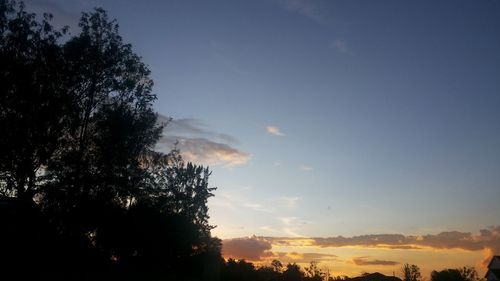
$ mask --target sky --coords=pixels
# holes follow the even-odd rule
[[[433,269],[471,265],[483,272],[483,264],[493,254],[500,254],[500,18],[500,0],[426,0],[420,1],[388,0],[247,0],[203,1],[181,0],[156,1],[108,0],[28,0],[28,9],[38,13],[48,11],[54,13],[54,25],[69,25],[75,34],[80,13],[101,6],[119,23],[121,34],[151,69],[158,98],[154,107],[162,120],[173,117],[156,149],[167,152],[176,140],[186,160],[211,167],[210,185],[218,187],[209,204],[213,234],[222,239],[224,256],[265,263],[274,258],[289,262],[305,263],[316,260],[336,274],[354,275],[376,271],[397,276],[403,263],[420,265],[424,274]]]

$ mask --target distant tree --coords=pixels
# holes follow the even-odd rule
[[[450,280],[459,281],[475,281],[480,280],[478,276],[477,272],[474,267],[465,266],[461,268],[455,269],[445,269],[441,271],[431,271],[431,281],[452,281]]]
[[[289,265],[288,263],[285,270],[282,274],[283,279],[289,281],[299,281],[303,279],[304,275],[304,274],[301,269],[300,266],[295,263],[291,264],[290,262]]]
[[[260,281],[258,280],[267,281],[276,281],[281,280],[281,273],[276,271],[275,270],[273,267],[269,266],[262,266],[257,269],[257,275],[255,281]]]
[[[274,259],[271,263],[271,265],[274,271],[277,272],[282,272],[283,266],[283,264],[278,260]]]
[[[464,280],[459,270],[457,269],[445,269],[441,271],[432,271],[431,274],[431,281],[462,281]]]
[[[230,281],[234,280],[249,281],[253,281],[257,279],[257,276],[255,268],[253,264],[245,261],[246,260],[241,260],[237,261],[233,259],[229,259],[225,264],[224,268],[222,269],[221,276],[221,281]]]
[[[315,261],[311,261],[309,266],[305,268],[306,273],[308,278],[308,280],[315,281],[320,281],[324,279],[325,274],[322,270],[318,268],[318,263]]]
[[[403,281],[418,281],[422,280],[422,278],[419,267],[417,265],[411,264],[404,264],[401,269],[401,270],[403,277]]]
[[[349,277],[344,275],[345,276],[341,276],[329,277],[328,281],[343,281],[351,279]]]
[[[477,272],[475,268],[473,267],[468,266],[464,266],[464,267],[458,269],[460,273],[460,274],[464,281],[475,281],[479,280],[479,277]]]

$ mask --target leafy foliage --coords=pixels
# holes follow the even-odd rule
[[[83,13],[79,25],[81,33],[68,39],[66,28],[55,30],[50,23],[51,15],[45,15],[41,21],[33,14],[26,12],[23,4],[14,1],[2,0],[0,4],[0,91],[0,199],[2,224],[7,230],[0,235],[2,250],[0,262],[13,273],[46,279],[85,279],[91,274],[129,278],[164,276],[187,280],[212,279],[211,273],[221,263],[219,239],[211,238],[207,202],[214,189],[208,186],[209,168],[183,162],[178,150],[166,155],[152,151],[162,132],[152,105],[156,97],[152,92],[153,82],[150,78],[150,71],[119,34],[117,21],[109,20],[104,10],[96,9],[90,13]],[[22,272],[21,268],[38,269]],[[26,255],[35,258],[26,261]]]
[[[480,280],[478,276],[477,271],[472,267],[461,267],[463,268],[455,269],[446,269],[439,271],[432,271],[431,274],[431,281],[446,281],[450,280],[459,281],[476,281]]]
[[[404,264],[401,269],[401,270],[403,277],[403,281],[418,281],[422,280],[422,275],[421,277],[420,269],[417,265],[411,264]]]

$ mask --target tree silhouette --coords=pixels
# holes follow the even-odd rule
[[[475,268],[473,267],[467,266],[465,266],[458,269],[464,281],[475,281],[479,280],[479,277],[477,272]]]
[[[287,264],[286,269],[282,274],[282,275],[285,280],[294,281],[300,281],[304,277],[304,273],[301,271],[300,266],[295,263],[291,264]]]
[[[209,168],[184,162],[177,149],[166,155],[152,151],[163,130],[151,105],[156,98],[152,91],[153,84],[148,68],[121,38],[116,21],[108,19],[106,12],[100,8],[82,15],[79,25],[81,32],[65,41],[66,29],[56,30],[50,24],[50,14],[38,21],[36,16],[25,11],[24,5],[15,1],[1,0],[0,5],[0,91],[0,221],[4,230],[0,235],[0,257],[4,275],[16,274],[15,279],[34,278],[45,280],[100,279],[108,277],[131,279],[155,279],[161,276],[175,280],[209,280],[217,278],[218,267],[222,264],[219,239],[211,238],[207,202],[214,189],[208,186]]]
[[[401,270],[403,277],[403,281],[418,281],[422,280],[422,275],[421,277],[420,269],[417,265],[411,264],[404,264],[401,269]]]
[[[307,274],[308,280],[315,281],[319,281],[323,280],[326,275],[323,271],[319,269],[316,261],[311,261],[309,267],[306,267],[305,269]]]
[[[70,97],[66,94],[65,78],[62,74],[64,66],[62,50],[57,43],[66,30],[55,30],[49,23],[51,15],[45,15],[41,22],[37,21],[35,15],[26,12],[22,3],[16,3],[12,1],[0,1],[0,84],[0,157],[0,194],[17,197],[28,201],[39,191],[40,183],[40,171],[49,161],[61,144],[61,138],[71,112],[68,106]]]
[[[272,267],[275,272],[281,272],[283,268],[283,264],[278,260],[277,261],[276,259],[272,261],[271,264]]]
[[[475,268],[466,266],[458,269],[445,269],[441,271],[432,271],[431,274],[431,281],[446,281],[450,280],[459,281],[474,281],[479,280],[478,275],[475,269]]]

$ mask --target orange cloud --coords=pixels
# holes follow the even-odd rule
[[[235,148],[228,144],[214,141],[204,138],[196,138],[176,136],[170,137],[162,137],[159,142],[156,148],[157,150],[167,152],[176,146],[180,149],[181,153],[185,160],[195,163],[205,165],[212,165],[223,164],[229,166],[235,166],[247,163],[250,159],[250,155]]]
[[[268,261],[275,260],[273,259],[279,260],[283,263],[308,263],[312,261],[320,262],[325,261],[333,261],[337,260],[337,256],[332,254],[315,253],[307,252],[303,253],[293,252],[269,252],[269,255],[264,258]]]
[[[376,259],[374,260],[368,260],[369,256],[362,256],[360,257],[356,257],[352,258],[352,262],[356,265],[361,266],[367,265],[392,266],[397,265],[400,263],[395,261],[381,260]]]
[[[485,255],[484,259],[480,265],[484,267],[494,254],[500,254],[500,225],[481,230],[477,233],[452,231],[420,236],[414,235],[390,234],[378,234],[347,237],[342,236],[325,238],[285,237],[252,237],[223,240],[223,255],[227,258],[245,259],[257,262],[267,262],[273,259],[277,259],[286,262],[306,263],[313,260],[320,261],[338,261],[337,256],[319,253],[305,253],[292,251],[288,252],[275,252],[271,251],[273,247],[295,248],[314,247],[325,248],[356,247],[380,249],[420,250],[424,251],[429,249],[446,250],[458,249],[468,251],[483,251]],[[351,263],[358,266],[374,265],[379,266],[396,266],[399,262],[390,260],[369,259],[369,256],[352,257]]]
[[[251,261],[264,262],[276,259],[286,263],[307,263],[311,261],[332,261],[337,259],[337,256],[332,254],[312,253],[286,252],[271,252],[272,245],[270,242],[260,237],[253,236],[243,238],[227,239],[222,241],[222,253],[225,258],[242,259]]]
[[[271,255],[269,251],[272,247],[270,242],[260,238],[253,236],[254,237],[241,238],[229,239],[223,240],[222,247],[222,252],[223,256],[227,258],[242,259],[254,261],[259,261],[263,257]]]
[[[411,249],[415,250],[422,249],[441,249],[445,250],[452,249],[459,249],[469,251],[485,251],[485,258],[483,264],[491,259],[491,255],[500,253],[500,226],[495,226],[480,230],[478,234],[467,232],[451,231],[419,236],[396,234],[378,234],[347,237],[340,236],[336,237],[320,238],[268,237],[260,237],[261,240],[267,241],[272,245],[284,247],[295,247],[314,246],[322,248],[333,247],[360,247],[371,248],[394,249]],[[359,260],[357,262],[364,262]]]
[[[340,236],[324,238],[290,238],[282,237],[278,238],[272,237],[268,237],[262,238],[269,241],[273,244],[281,246],[316,246],[324,248],[329,247],[337,247],[358,246],[376,248],[403,249],[419,249],[423,248],[444,249],[461,249],[470,251],[474,251],[490,249],[491,251],[496,253],[500,252],[500,225],[486,229],[480,230],[479,234],[473,234],[469,232],[450,231],[432,235],[432,234],[420,236],[407,236],[400,234],[377,234],[347,237]]]

